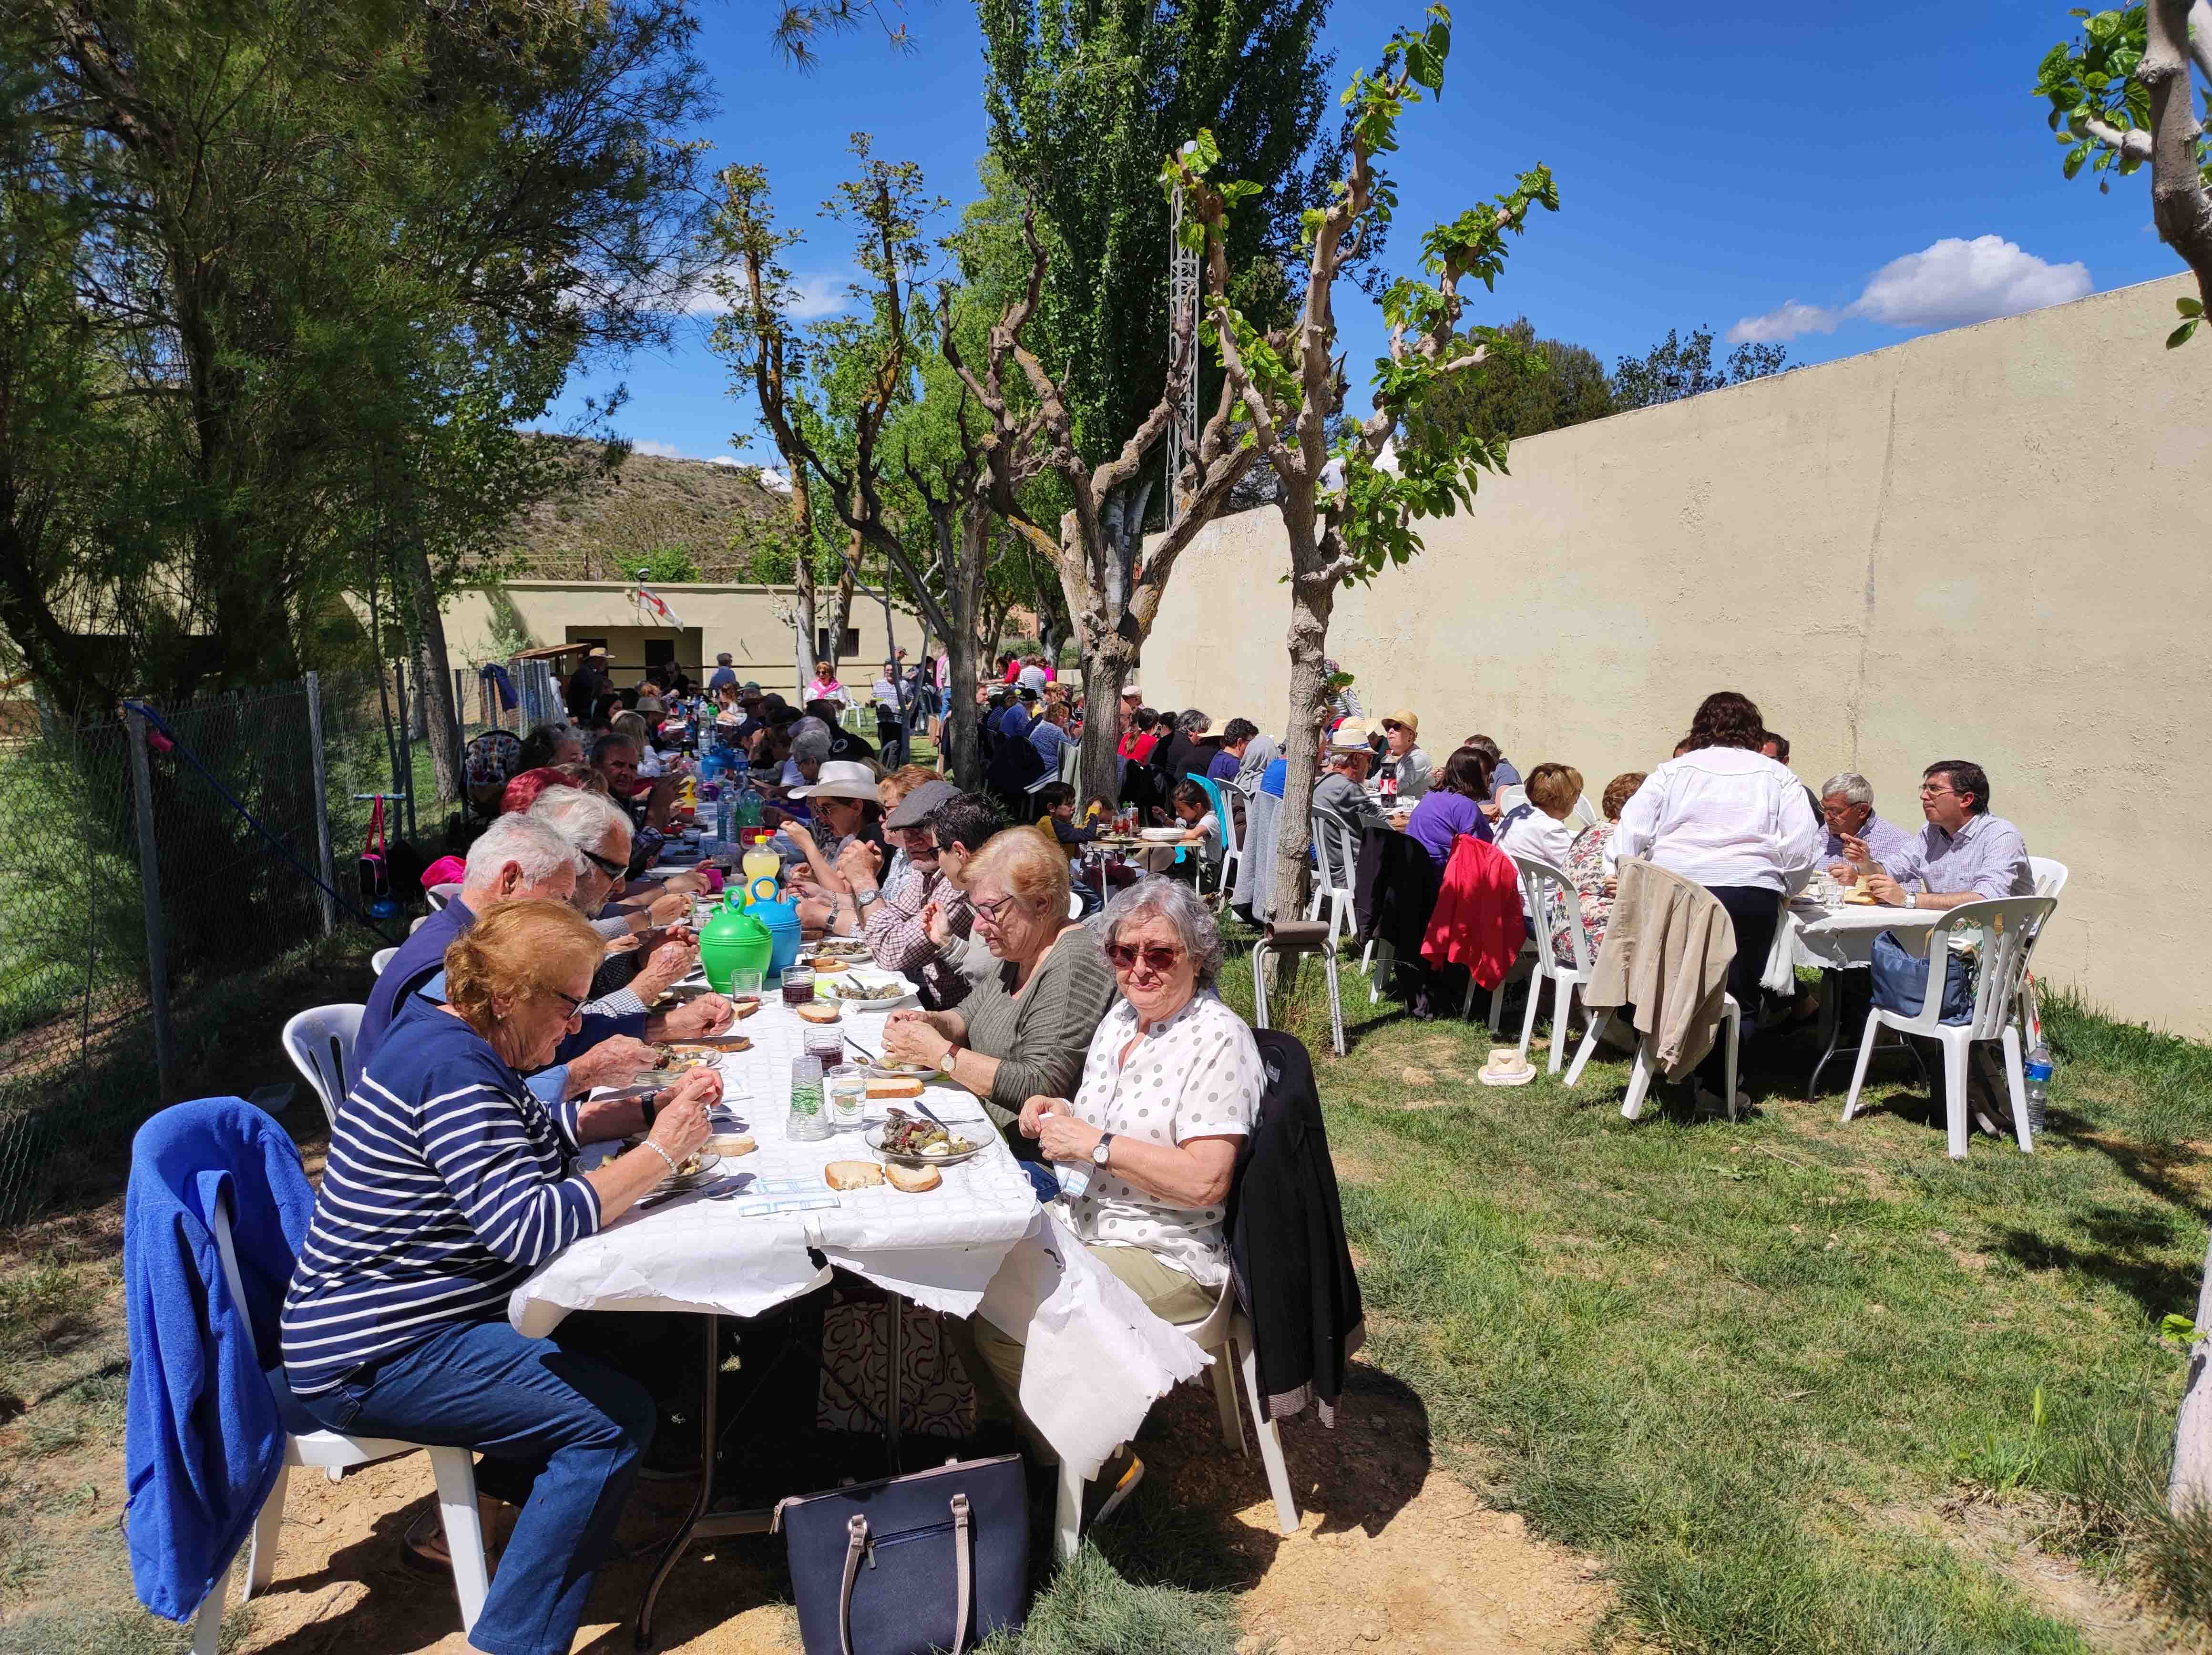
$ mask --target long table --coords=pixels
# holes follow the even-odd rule
[[[762,1184],[793,1179],[830,1195],[821,1170],[831,1161],[874,1159],[857,1131],[807,1143],[787,1135],[791,1062],[803,1052],[805,1024],[778,999],[734,1027],[752,1046],[720,1058],[725,1105],[759,1145],[754,1153],[722,1165],[717,1183],[638,1209],[556,1254],[513,1291],[507,1314],[520,1332],[543,1337],[574,1310],[685,1312],[701,1316],[706,1349],[702,1480],[690,1514],[665,1549],[638,1610],[636,1644],[648,1646],[653,1603],[665,1579],[693,1540],[769,1531],[773,1509],[714,1510],[715,1391],[720,1318],[752,1317],[827,1284],[839,1268],[941,1313],[981,1315],[1028,1343],[1020,1398],[1025,1415],[1066,1463],[1089,1478],[1119,1444],[1133,1437],[1154,1400],[1203,1370],[1211,1359],[1095,1260],[1054,1211],[1044,1208],[975,1095],[954,1085],[927,1085],[922,1099],[954,1131],[988,1144],[984,1154],[943,1171],[939,1190],[911,1195],[886,1185],[838,1193],[836,1207],[755,1216],[745,1211]],[[846,1009],[859,1044],[880,1052],[883,1017]],[[888,1317],[896,1337],[899,1304]]]

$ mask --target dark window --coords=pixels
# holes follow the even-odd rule
[[[841,645],[836,656],[839,659],[850,659],[859,656],[860,646],[859,628],[848,627],[843,630]],[[830,634],[827,627],[817,627],[816,651],[817,659],[832,659],[830,646]]]
[[[649,670],[674,664],[676,658],[676,647],[674,640],[648,638],[643,641],[644,666]]]

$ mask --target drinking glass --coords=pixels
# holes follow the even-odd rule
[[[805,1004],[816,998],[815,990],[816,974],[811,966],[795,965],[784,969],[779,975],[779,985],[783,1003],[788,1005]]]
[[[796,1142],[816,1142],[830,1136],[835,1130],[825,1117],[823,1094],[823,1065],[817,1057],[803,1055],[792,1060],[789,1112],[787,1125],[787,1137]]]
[[[866,1070],[857,1064],[839,1064],[825,1070],[823,1082],[825,1112],[833,1130],[839,1131],[857,1130],[864,1124],[866,1100]]]
[[[731,993],[732,997],[759,997],[762,991],[763,972],[758,968],[732,970]]]

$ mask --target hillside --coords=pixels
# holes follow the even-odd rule
[[[669,548],[681,549],[697,565],[705,581],[748,579],[750,551],[787,518],[787,497],[763,485],[753,469],[630,452],[613,470],[605,469],[602,444],[556,438],[566,450],[574,487],[519,515],[504,558],[520,576],[603,579],[623,578],[616,561]]]

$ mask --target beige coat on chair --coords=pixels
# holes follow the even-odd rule
[[[1654,1064],[1670,1081],[1681,1079],[1711,1051],[1718,1031],[1728,976],[1735,952],[1733,921],[1720,903],[1704,887],[1650,862],[1637,860],[1620,864],[1618,894],[1603,943],[1583,993],[1584,1004],[1596,1009],[1634,1005],[1636,1028],[1650,1040]]]

